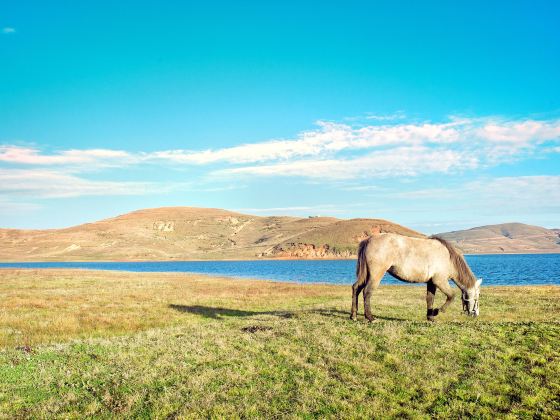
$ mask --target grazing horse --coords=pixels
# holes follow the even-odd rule
[[[374,317],[371,312],[370,301],[372,291],[377,288],[383,276],[387,271],[394,277],[402,281],[413,283],[427,283],[427,319],[432,322],[439,312],[444,312],[448,306],[454,299],[455,293],[449,283],[449,278],[461,289],[462,293],[463,310],[469,315],[478,317],[479,311],[478,304],[481,280],[477,280],[461,254],[448,242],[438,237],[424,238],[416,238],[390,233],[379,233],[361,242],[359,246],[356,272],[357,280],[352,287],[353,294],[351,316],[352,321],[357,319],[358,301],[359,294],[363,291],[365,318],[370,321],[374,321]],[[434,309],[433,305],[436,288],[443,292],[448,297],[440,309]]]

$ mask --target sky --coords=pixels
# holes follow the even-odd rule
[[[281,215],[385,218],[429,234],[511,221],[560,228],[560,3],[556,1],[429,1],[261,2],[97,1],[93,2],[0,0],[0,228],[59,228],[97,220],[143,208],[167,206],[217,207],[257,215]]]

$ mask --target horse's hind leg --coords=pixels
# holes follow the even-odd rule
[[[370,274],[369,280],[366,285],[363,293],[365,317],[369,322],[376,320],[371,311],[371,295],[374,290],[378,287],[381,280],[387,269],[375,269]]]
[[[358,302],[359,295],[362,291],[366,284],[362,283],[361,284],[357,281],[353,284],[352,289],[352,303],[351,316],[350,318],[355,321],[356,319],[357,321]]]
[[[433,306],[436,290],[436,286],[433,282],[432,280],[431,280],[427,282],[427,292],[426,296],[427,308],[427,320],[430,321],[434,321],[434,317],[438,315],[438,309],[433,310]]]

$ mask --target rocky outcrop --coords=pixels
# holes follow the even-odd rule
[[[289,238],[264,252],[261,256],[268,257],[301,259],[326,258],[352,258],[356,256],[358,246],[361,241],[375,235],[386,232],[418,237],[422,237],[423,235],[402,226],[380,219],[352,219],[343,221],[337,221],[331,225],[308,231],[294,237]]]
[[[71,244],[62,251],[63,252],[70,252],[74,251],[82,249],[81,248],[81,246],[76,244]]]
[[[156,230],[162,232],[173,232],[175,223],[174,221],[155,221],[153,224],[153,230]]]
[[[313,244],[299,243],[291,243],[286,243],[276,246],[266,254],[265,253],[258,255],[261,257],[289,258],[307,259],[349,258],[354,256],[355,254],[348,250],[340,251],[330,247],[327,243],[319,246]]]

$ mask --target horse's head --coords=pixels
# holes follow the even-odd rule
[[[482,282],[482,279],[478,279],[473,287],[466,289],[462,290],[462,299],[463,309],[466,314],[475,317],[479,315],[479,302],[480,286]]]

